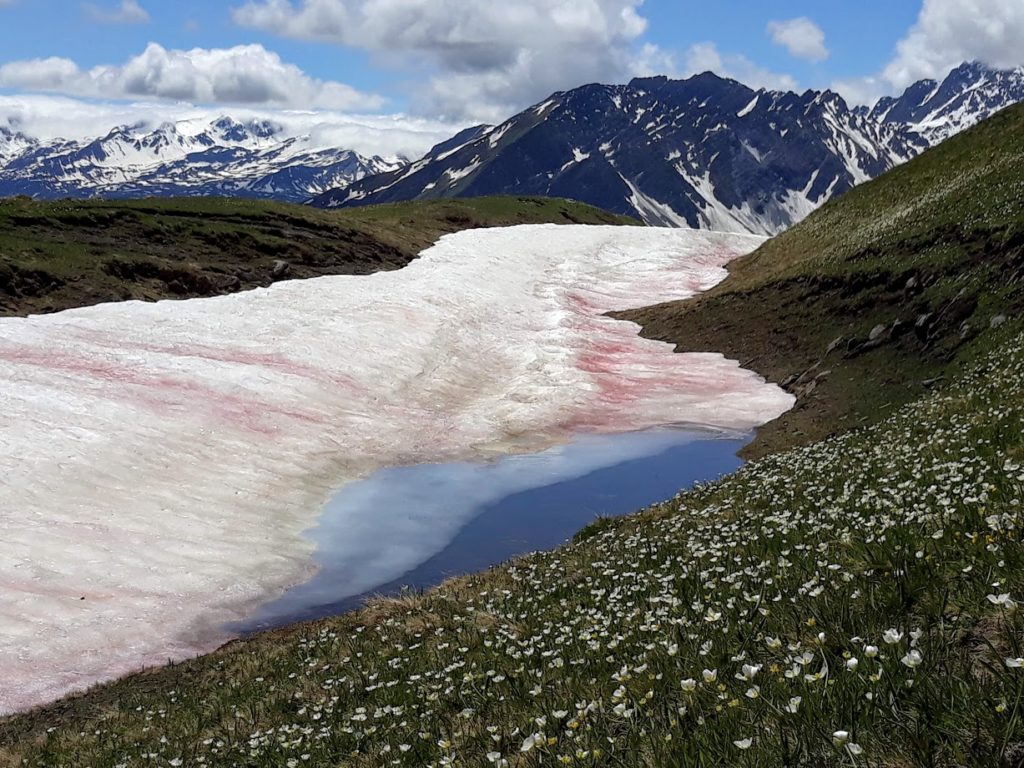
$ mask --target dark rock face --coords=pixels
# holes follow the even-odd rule
[[[913,86],[899,99],[882,100],[874,109],[850,108],[839,95],[829,91],[798,94],[755,90],[707,72],[685,80],[646,77],[622,86],[589,85],[559,94],[497,126],[469,131],[437,147],[411,166],[365,179],[317,197],[313,204],[324,207],[349,206],[406,200],[503,194],[569,197],[641,219],[650,224],[775,234],[800,220],[819,205],[917,155],[937,141],[980,120],[1002,107],[1024,98],[1024,72],[998,72],[971,64],[954,71],[941,86],[926,81]],[[976,86],[982,76],[994,83],[982,100]]]

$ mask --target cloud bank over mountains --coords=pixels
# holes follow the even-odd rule
[[[198,106],[180,103],[143,101],[120,103],[84,101],[64,96],[27,94],[23,95],[0,95],[0,129],[7,128],[41,140],[94,138],[106,134],[113,126],[136,125],[153,129],[164,123],[183,121],[209,122],[225,114],[242,121],[268,120],[280,127],[283,136],[311,136],[310,148],[348,148],[367,156],[377,155],[390,159],[400,156],[411,158],[420,156],[432,146],[452,136],[461,126],[452,123],[407,115],[361,115],[328,110],[276,110],[250,107]]]

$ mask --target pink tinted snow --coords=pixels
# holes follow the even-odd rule
[[[40,317],[0,320],[0,595],[0,712],[20,710],[132,670],[205,651],[230,638],[223,626],[311,574],[312,543],[304,536],[327,498],[345,484],[389,465],[489,458],[504,453],[542,450],[583,431],[622,432],[675,423],[745,432],[790,408],[791,397],[719,355],[674,354],[670,345],[640,338],[637,327],[605,316],[608,311],[688,297],[721,281],[727,261],[756,247],[761,240],[748,236],[659,229],[543,226],[467,232],[449,236],[400,272],[279,283],[269,289],[213,299],[104,305]],[[409,533],[409,560],[367,577],[384,584],[432,555]]]

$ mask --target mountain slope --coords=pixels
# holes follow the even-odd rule
[[[925,391],[924,381],[934,385],[952,374],[1000,324],[1019,323],[1024,310],[1024,107],[1020,104],[947,141],[910,162],[828,204],[799,225],[765,244],[755,253],[730,265],[730,278],[693,302],[668,304],[622,315],[644,326],[644,335],[675,343],[683,351],[715,351],[745,362],[799,396],[796,408],[763,430],[751,450],[755,455],[822,437],[834,430],[868,422]]]
[[[878,126],[865,117],[852,114],[837,94],[808,92],[803,95],[758,91],[708,73],[681,82],[662,78],[637,79],[624,86],[590,85],[560,94],[457,147],[434,151],[410,167],[367,179],[316,199],[316,206],[351,205],[400,200],[501,193],[514,189],[536,194],[574,197],[617,213],[637,215],[649,224],[711,228],[726,231],[774,232],[783,229],[832,195],[839,194],[915,154],[917,138],[897,126]]]
[[[9,131],[0,132],[0,197],[23,194],[46,199],[65,197],[228,196],[252,197],[300,202],[331,188],[394,169],[399,164],[376,157],[366,158],[350,150],[316,147],[308,137],[287,137],[272,123],[255,120],[244,124],[226,116],[205,124],[193,120],[164,124],[153,130],[127,126],[115,128],[105,136],[89,141],[67,141],[39,142]]]
[[[966,64],[942,85],[917,84],[900,100],[890,100],[873,110],[851,109],[836,93],[808,91],[800,94],[753,90],[737,82],[707,73],[679,81],[662,78],[637,79],[624,86],[590,85],[560,94],[498,126],[436,149],[411,166],[366,179],[318,197],[313,204],[323,207],[352,206],[399,200],[518,193],[573,197],[617,213],[635,216],[652,225],[684,226],[772,234],[786,229],[825,202],[915,156],[930,145],[1024,97],[1018,76]]]

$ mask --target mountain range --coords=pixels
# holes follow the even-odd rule
[[[774,234],[787,228],[829,200],[885,172],[1024,97],[1024,69],[997,70],[972,61],[956,68],[942,81],[924,80],[871,106],[851,106],[833,90],[794,92],[759,90],[709,72],[681,80],[658,77],[636,79],[625,85],[591,84],[557,94],[496,126],[474,126],[438,145],[416,162],[363,156],[350,149],[318,146],[307,136],[288,136],[281,127],[263,119],[242,122],[226,116],[212,121],[187,120],[151,128],[141,125],[117,127],[96,139],[43,141],[0,125],[0,196],[23,194],[38,197],[239,196],[306,202],[325,208],[403,201],[502,194],[554,196],[578,200],[652,224]]]
[[[317,194],[372,175],[393,170],[402,164],[377,157],[365,157],[351,150],[317,147],[308,136],[287,136],[279,125],[264,120],[240,121],[224,116],[210,122],[191,120],[163,124],[152,130],[141,125],[116,127],[103,137],[81,141],[41,141],[0,126],[0,196],[22,194],[42,198],[79,197],[133,198],[151,196],[226,196],[253,197],[302,202]]]
[[[497,126],[476,128],[434,149],[412,165],[366,178],[315,198],[314,204],[323,207],[350,206],[408,200],[500,194],[546,195],[578,199],[616,213],[632,215],[650,224],[773,234],[786,229],[826,201],[910,159],[949,136],[979,122],[1005,106],[1024,100],[1024,70],[997,70],[969,62],[953,70],[941,83],[927,79],[913,85],[897,98],[884,98],[873,107],[850,107],[840,95],[831,91],[782,92],[754,89],[708,72],[681,81],[660,77],[637,79],[626,85],[589,85],[558,94]]]

